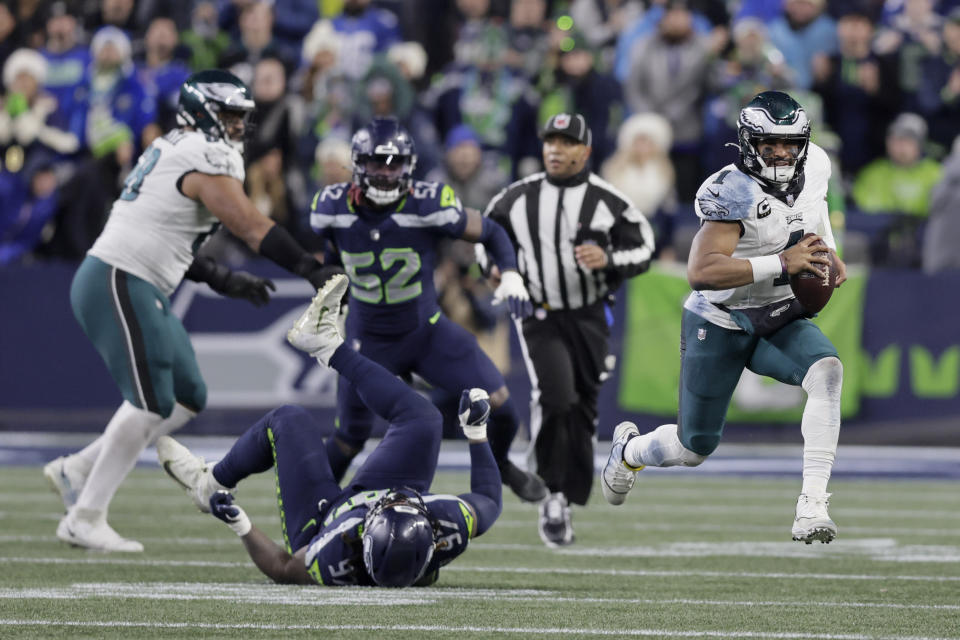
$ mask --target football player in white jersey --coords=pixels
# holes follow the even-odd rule
[[[188,336],[179,319],[170,312],[169,296],[184,278],[206,282],[217,292],[261,305],[268,301],[272,282],[241,272],[236,272],[196,254],[201,244],[221,223],[255,251],[319,287],[335,269],[325,268],[284,230],[257,210],[244,192],[243,139],[247,117],[255,107],[249,88],[229,72],[211,70],[194,73],[181,87],[178,111],[178,128],[155,140],[143,153],[127,178],[106,226],[77,271],[71,287],[71,304],[77,320],[104,360],[124,399],[100,437],[77,453],[56,459],[44,467],[44,474],[68,508],[57,529],[57,537],[73,545],[110,551],[143,551],[141,543],[121,537],[105,520],[113,495],[148,443],[183,426],[206,405],[206,390]]]
[[[699,189],[695,207],[701,222],[688,262],[688,278],[693,290],[684,305],[681,339],[680,407],[677,424],[667,424],[641,436],[635,424],[626,421],[615,428],[612,450],[602,474],[602,491],[610,504],[622,504],[643,466],[698,466],[718,447],[731,396],[744,368],[788,384],[800,386],[808,393],[800,427],[804,439],[803,483],[792,531],[793,540],[830,542],[837,534],[837,525],[829,518],[827,484],[832,470],[839,433],[842,366],[834,346],[808,318],[789,287],[789,276],[806,270],[821,274],[829,259],[814,254],[813,242],[819,237],[828,245],[836,263],[838,284],[846,279],[846,267],[837,256],[825,199],[831,170],[827,153],[809,141],[810,126],[803,108],[785,92],[768,91],[758,94],[740,113],[738,128],[740,159],[708,178]],[[818,236],[801,239],[808,232]]]

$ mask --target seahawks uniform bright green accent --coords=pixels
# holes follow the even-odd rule
[[[444,185],[441,191],[440,204],[441,207],[449,207],[456,206],[457,202],[454,190],[451,186],[444,184]]]
[[[301,529],[301,533],[306,530],[310,527],[316,524],[316,520],[315,518],[311,518]]]
[[[401,268],[384,284],[386,303],[393,304],[404,302],[419,296],[422,292],[422,285],[418,280],[411,285],[407,285],[421,269],[421,258],[413,249],[409,248],[387,248],[382,251],[380,257],[381,267],[385,271],[398,261],[402,263]]]
[[[459,507],[461,512],[467,525],[467,529],[469,538],[473,538],[476,533],[476,519],[468,506],[463,501],[459,501]]]
[[[429,322],[431,325],[436,324],[439,320],[442,314],[442,311],[437,311],[434,315],[429,318]]]
[[[274,434],[272,429],[268,427],[266,431],[270,443],[276,482],[276,494],[283,538],[286,551],[291,554],[295,551],[292,550],[287,529],[286,515],[284,509],[279,480],[279,466],[277,463],[277,458],[275,440]]]
[[[358,269],[374,265],[375,257],[372,251],[368,251],[360,253],[350,253],[342,250],[341,257],[346,272],[351,282],[351,293],[354,298],[363,302],[374,304],[379,303],[383,297],[380,279],[374,274],[359,274]]]
[[[376,273],[362,273],[358,271],[374,266],[376,258],[372,251],[357,253],[341,252],[341,258],[345,269],[351,282],[351,294],[355,299],[372,304],[376,304],[384,301],[388,304],[398,304],[418,297],[422,292],[422,284],[418,281],[410,283],[421,270],[422,264],[420,256],[412,248],[386,248],[381,251],[379,261],[382,270],[386,271],[399,262],[401,267],[384,284]]]
[[[325,518],[322,526],[326,527],[341,515],[359,506],[366,505],[371,506],[390,491],[389,489],[370,491],[356,494],[329,512]]]

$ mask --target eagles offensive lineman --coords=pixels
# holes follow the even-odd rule
[[[320,425],[301,408],[286,405],[268,413],[236,441],[222,461],[210,466],[168,436],[157,441],[158,458],[169,475],[185,488],[197,507],[226,522],[239,536],[256,566],[275,582],[334,586],[371,585],[398,587],[433,584],[441,568],[466,550],[469,540],[487,531],[500,514],[502,499],[499,473],[486,438],[486,421],[490,411],[489,396],[481,388],[462,392],[459,421],[469,442],[471,462],[471,492],[458,495],[433,495],[426,493],[433,479],[439,453],[442,419],[437,409],[385,369],[345,345],[337,327],[337,311],[348,284],[346,276],[337,274],[326,283],[286,336],[292,345],[311,354],[322,364],[336,369],[362,396],[368,407],[390,423],[385,436],[353,477],[350,485],[341,489],[328,462]],[[280,547],[252,524],[227,489],[254,473],[266,471],[275,466],[284,548]]]
[[[828,486],[839,434],[842,366],[834,346],[806,316],[790,289],[788,275],[807,270],[820,274],[830,260],[814,255],[813,238],[800,240],[806,232],[820,234],[837,262],[837,284],[847,279],[845,265],[837,258],[825,200],[831,168],[826,152],[809,142],[810,128],[805,111],[788,94],[769,90],[756,96],[740,113],[738,128],[740,159],[708,178],[697,192],[696,209],[702,225],[695,238],[688,264],[688,278],[694,290],[684,304],[681,340],[681,380],[678,424],[667,424],[641,436],[635,424],[626,421],[616,427],[610,456],[602,473],[602,493],[611,504],[622,504],[643,466],[697,466],[717,448],[731,396],[744,368],[802,388],[808,393],[800,428],[804,439],[803,483],[792,531],[793,540],[830,542],[838,530],[828,515]]]
[[[215,291],[262,305],[268,301],[272,282],[241,272],[234,272],[196,254],[201,244],[222,223],[255,251],[318,286],[332,273],[298,245],[289,233],[258,212],[243,190],[244,168],[242,154],[245,120],[255,107],[249,88],[229,72],[213,70],[194,73],[180,88],[177,128],[154,141],[141,155],[113,208],[106,226],[78,270],[71,286],[71,302],[76,319],[107,365],[125,400],[98,439],[76,454],[54,460],[43,471],[69,511],[57,527],[57,537],[74,545],[111,551],[142,551],[141,543],[120,537],[106,522],[108,503],[146,445],[157,437],[179,428],[206,406],[206,392],[188,336],[180,321],[171,313],[168,298],[184,277],[208,283]]]
[[[450,185],[412,180],[416,157],[413,140],[395,118],[376,118],[355,133],[352,143],[353,182],[325,186],[314,198],[310,219],[313,230],[329,240],[336,258],[342,262],[351,282],[346,331],[348,342],[363,354],[397,375],[415,372],[431,384],[457,395],[462,389],[475,387],[489,390],[492,404],[490,442],[504,481],[524,500],[536,501],[546,496],[546,487],[536,475],[519,469],[509,461],[508,451],[520,422],[502,375],[480,349],[474,336],[441,314],[433,284],[439,242],[444,238],[458,238],[483,244],[504,275],[494,297],[507,302],[513,312],[529,314],[533,310],[522,278],[516,271],[516,258],[509,236],[497,223],[463,207]],[[338,431],[328,440],[327,449],[335,477],[342,478],[352,459],[360,452],[373,427],[373,416],[348,380],[342,379],[338,391]]]

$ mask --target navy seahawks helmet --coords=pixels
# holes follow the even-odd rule
[[[436,533],[425,506],[417,493],[415,499],[398,492],[390,492],[378,501],[367,513],[362,534],[363,562],[368,573],[377,585],[387,587],[404,587],[412,585],[423,576],[433,556],[436,544]]]
[[[740,112],[738,126],[740,161],[747,172],[759,178],[768,185],[783,188],[800,179],[807,156],[810,137],[810,124],[806,112],[790,95],[777,91],[764,91],[756,96]],[[783,166],[767,165],[758,148],[758,144],[765,139],[793,142],[797,149],[792,164]]]
[[[370,201],[377,205],[388,205],[401,199],[409,189],[417,159],[414,142],[407,131],[401,126],[395,118],[375,118],[367,125],[353,135],[351,152],[353,169],[353,181]]]
[[[206,70],[192,74],[181,85],[178,104],[177,121],[182,126],[190,126],[215,139],[221,139],[242,151],[243,136],[231,136],[220,114],[234,113],[243,116],[245,125],[255,106],[251,90],[238,77],[226,71],[218,70]]]

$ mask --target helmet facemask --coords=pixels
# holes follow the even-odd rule
[[[221,139],[242,154],[244,150],[244,143],[251,135],[254,129],[254,112],[251,110],[235,109],[214,104],[213,102],[212,107],[220,107],[215,109],[218,127],[221,133]]]
[[[784,190],[798,183],[802,176],[809,146],[810,132],[809,120],[803,108],[787,95],[779,92],[769,91],[760,94],[739,113],[738,133],[741,164],[746,171],[762,181],[768,186]],[[761,145],[781,143],[787,150],[786,157],[767,148],[761,152]]]
[[[749,147],[749,153],[743,155],[751,157],[751,163],[745,159],[745,164],[749,167],[762,179],[768,183],[773,184],[786,185],[795,179],[802,171],[808,148],[809,136],[799,135],[795,136],[781,135],[755,135],[745,129],[741,129],[741,147],[745,146]],[[776,153],[771,147],[780,143],[786,149],[786,158]]]
[[[358,155],[354,158],[354,179],[368,200],[377,205],[384,206],[400,200],[409,188],[416,161],[416,156],[377,153],[370,155],[366,154]]]

